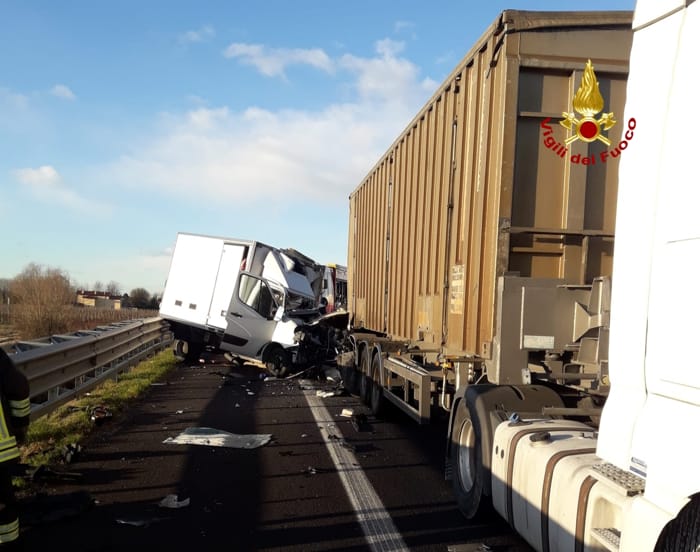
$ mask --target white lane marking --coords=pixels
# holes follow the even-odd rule
[[[348,496],[351,502],[370,548],[374,551],[405,551],[409,550],[380,499],[362,470],[353,452],[341,445],[343,439],[338,439],[342,434],[323,403],[315,394],[315,391],[305,391],[304,394],[313,415]]]

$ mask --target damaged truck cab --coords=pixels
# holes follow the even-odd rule
[[[174,353],[188,360],[197,360],[206,347],[227,352],[236,357],[263,362],[273,376],[284,376],[297,361],[297,327],[320,315],[317,307],[325,268],[294,249],[279,249],[259,242],[183,233],[178,233],[160,309],[160,316],[168,321],[174,334]]]

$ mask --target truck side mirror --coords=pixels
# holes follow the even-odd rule
[[[284,313],[284,308],[283,306],[279,306],[276,310],[276,311],[273,318],[274,321],[278,322],[282,320]]]

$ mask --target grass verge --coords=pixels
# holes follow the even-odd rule
[[[20,448],[22,463],[34,466],[55,464],[63,461],[65,447],[85,441],[98,427],[89,414],[95,407],[102,406],[112,414],[112,419],[117,418],[154,383],[161,381],[174,369],[178,362],[171,350],[167,349],[150,359],[144,361],[126,373],[120,375],[117,380],[110,380],[86,394],[63,405],[53,412],[31,422],[29,427],[26,441]]]

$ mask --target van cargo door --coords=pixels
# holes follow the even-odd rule
[[[237,279],[246,246],[237,244],[224,244],[213,292],[212,299],[207,319],[207,324],[221,329],[225,329],[227,325],[226,314]]]

